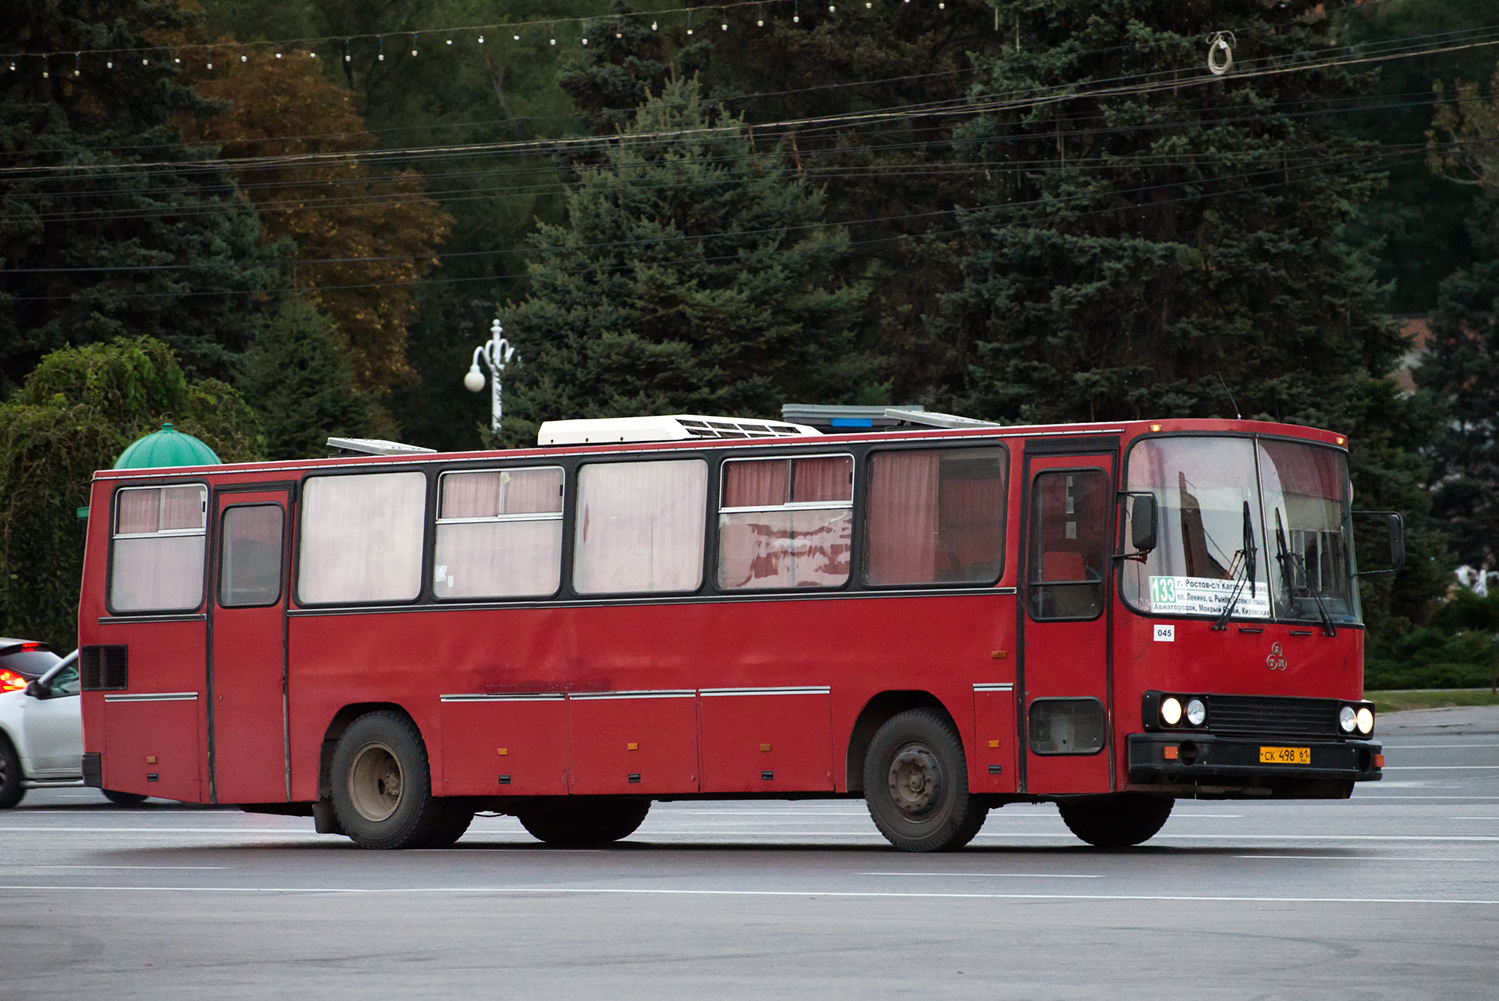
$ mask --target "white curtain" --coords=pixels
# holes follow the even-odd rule
[[[117,497],[116,536],[131,535],[135,538],[114,538],[109,607],[120,612],[193,610],[201,603],[204,579],[206,488],[196,483],[182,486],[121,489]],[[162,531],[177,533],[163,536]]]
[[[301,522],[298,595],[303,603],[402,601],[415,599],[420,592],[426,478],[420,471],[312,477],[306,481]]]
[[[671,592],[695,590],[701,582],[706,501],[707,465],[702,459],[587,464],[580,469],[573,586],[581,593]]]

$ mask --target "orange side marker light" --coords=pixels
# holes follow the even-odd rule
[[[1167,746],[1163,748],[1163,758],[1166,760],[1178,760],[1179,754],[1179,748],[1176,746]]]

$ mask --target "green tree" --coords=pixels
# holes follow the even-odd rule
[[[122,334],[151,335],[171,345],[191,373],[227,376],[260,322],[260,290],[280,284],[273,253],[258,246],[258,222],[253,210],[238,197],[232,178],[202,150],[183,143],[170,116],[205,112],[208,106],[176,81],[177,69],[167,48],[151,49],[152,42],[190,28],[197,16],[176,4],[120,0],[10,3],[0,21],[0,48],[16,66],[0,75],[0,166],[5,194],[0,200],[0,266],[7,274],[0,295],[0,397],[12,393],[44,354],[64,345],[104,341]],[[127,58],[101,51],[123,49],[145,51]],[[60,50],[81,52],[77,59],[43,55]]]
[[[215,379],[189,381],[168,345],[145,337],[57,350],[46,356],[16,395],[0,405],[0,620],[13,635],[38,637],[66,649],[74,644],[85,525],[74,512],[87,504],[93,471],[109,467],[131,442],[169,420],[180,430],[204,440],[225,462],[258,459],[256,418],[232,387]]]
[[[1452,100],[1439,103],[1429,134],[1429,166],[1436,175],[1477,191],[1481,196],[1469,224],[1475,259],[1441,284],[1428,350],[1416,372],[1417,382],[1436,396],[1446,413],[1433,453],[1438,467],[1433,514],[1447,530],[1458,560],[1486,570],[1499,568],[1499,155],[1493,142],[1499,137],[1499,73],[1497,69],[1486,96],[1475,82],[1458,85]]]
[[[378,411],[370,397],[356,386],[353,367],[328,320],[305,301],[288,297],[281,310],[249,350],[241,383],[246,399],[259,415],[266,457],[276,460],[325,456],[327,437],[383,437],[391,431],[377,419]]]
[[[789,174],[779,152],[753,148],[742,121],[723,117],[712,127],[695,81],[674,80],[641,110],[611,149],[606,166],[584,169],[568,203],[568,225],[543,225],[533,244],[530,297],[502,314],[522,361],[506,374],[507,441],[530,443],[541,420],[689,411],[774,417],[785,400],[842,400],[859,387],[860,363],[852,354],[852,331],[866,293],[862,287],[827,280],[847,240],[839,228],[823,224],[822,193]]]

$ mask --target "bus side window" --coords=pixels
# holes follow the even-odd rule
[[[438,600],[489,597],[538,597],[554,595],[560,585],[563,530],[563,471],[560,466],[447,472],[440,479],[433,574],[434,595]]]
[[[1037,473],[1032,486],[1032,506],[1029,605],[1033,619],[1092,619],[1102,611],[1105,556],[1104,524],[1108,497],[1108,476],[1093,469]]]
[[[989,584],[998,581],[1002,568],[1007,501],[1005,451],[998,447],[905,450],[881,452],[871,456],[865,520],[865,581],[872,585],[964,583]]]
[[[427,477],[417,470],[383,473],[314,476],[305,481],[300,530],[297,597],[304,603],[331,603],[415,600],[420,594]]]
[[[250,607],[274,605],[280,599],[284,510],[278,503],[230,506],[222,515],[219,594],[220,607]]]
[[[852,524],[853,458],[847,455],[725,461],[720,496],[718,586],[724,589],[807,587],[835,587],[847,582]]]
[[[207,489],[201,484],[121,489],[117,494],[112,549],[109,606],[115,612],[176,611],[196,609],[203,598]]]
[[[575,590],[584,594],[694,591],[702,582],[707,492],[707,463],[700,459],[589,463],[579,469],[573,580]]]

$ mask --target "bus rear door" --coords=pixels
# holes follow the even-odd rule
[[[284,802],[290,799],[287,747],[285,626],[289,489],[285,485],[250,491],[216,491],[216,556],[209,644],[210,756],[213,802],[238,804]]]

